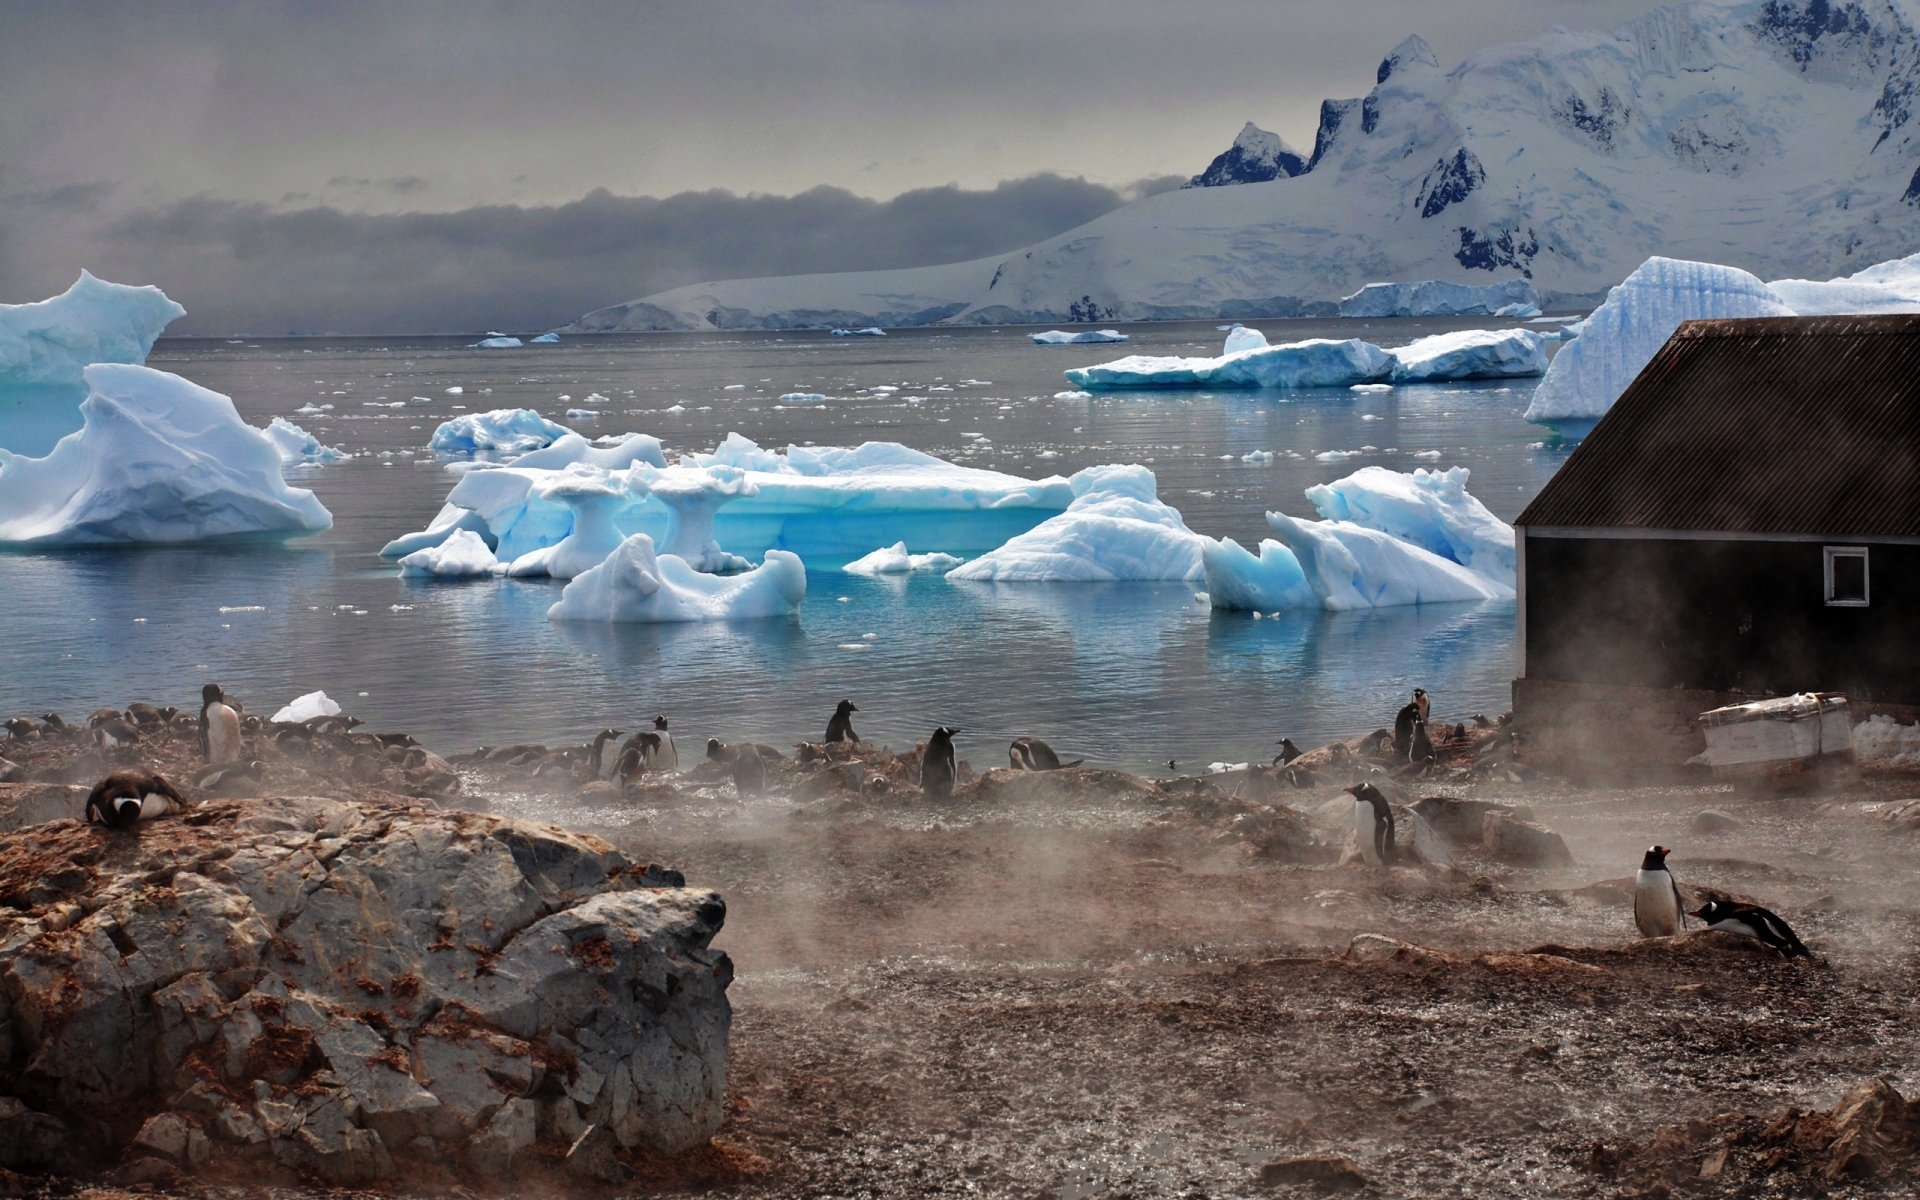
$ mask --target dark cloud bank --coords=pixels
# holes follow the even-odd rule
[[[105,216],[95,192],[15,197],[0,210],[0,261],[15,293],[33,279],[39,292],[4,297],[23,301],[63,289],[82,266],[115,281],[158,284],[190,310],[171,333],[276,335],[293,330],[349,333],[458,332],[551,328],[594,308],[692,282],[753,276],[905,267],[959,261],[1016,249],[1093,219],[1130,199],[1179,184],[1177,178],[1147,180],[1121,191],[1075,178],[1041,173],[984,190],[928,187],[879,202],[824,185],[794,196],[740,196],[724,191],[690,192],[662,198],[617,196],[601,189],[568,204],[543,207],[485,206],[444,213],[369,214],[198,198],[120,216]]]

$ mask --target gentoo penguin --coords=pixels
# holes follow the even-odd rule
[[[1010,763],[1014,769],[1030,771],[1046,771],[1063,769],[1078,766],[1086,760],[1078,759],[1063,763],[1047,743],[1037,738],[1023,737],[1015,740],[1009,749]]]
[[[842,742],[855,743],[860,740],[851,723],[851,714],[860,710],[849,700],[843,699],[837,706],[827,728],[824,742],[835,743]]]
[[[1775,913],[1758,905],[1715,899],[1693,911],[1692,915],[1701,918],[1710,929],[1719,929],[1742,933],[1755,937],[1776,949],[1785,957],[1811,957],[1810,953],[1788,924]]]
[[[126,711],[127,717],[142,729],[166,726],[178,709],[171,708],[158,708],[149,704],[136,702],[130,705]]]
[[[679,766],[676,748],[668,728],[668,717],[658,714],[652,721],[654,732],[658,737],[658,744],[649,768],[666,772],[676,772]]]
[[[642,731],[631,736],[623,746],[614,768],[614,774],[624,782],[648,770],[658,756],[661,739],[654,731]]]
[[[185,806],[185,800],[162,776],[140,771],[121,771],[110,774],[92,789],[84,809],[87,822],[127,829],[142,820],[178,811]]]
[[[6,721],[4,727],[12,740],[25,740],[37,736],[39,729],[38,723],[29,718],[17,717]]]
[[[1288,738],[1284,737],[1275,743],[1281,747],[1281,752],[1273,760],[1273,765],[1285,765],[1302,756],[1303,752]]]
[[[69,728],[58,712],[49,712],[42,715],[42,722],[48,731],[64,731]]]
[[[749,746],[731,748],[732,774],[737,794],[742,797],[758,795],[764,790],[766,783],[765,762],[756,750]]]
[[[224,702],[224,694],[219,685],[209,683],[203,687],[203,705],[200,717],[200,738],[204,762],[219,763],[239,760],[242,752],[241,724],[238,712]]]
[[[1408,759],[1411,763],[1429,762],[1435,758],[1434,750],[1428,731],[1426,722],[1424,718],[1414,723]]]
[[[1357,840],[1364,859],[1370,865],[1391,865],[1395,859],[1395,837],[1393,817],[1388,799],[1374,785],[1362,783],[1343,789],[1355,797],[1354,824]]]
[[[957,769],[952,737],[960,730],[937,726],[931,736],[922,757],[921,779],[924,796],[933,800],[945,800],[951,796]]]
[[[1483,729],[1494,728],[1494,722],[1492,721],[1483,714],[1476,713],[1473,717],[1473,721],[1476,728]]]
[[[599,732],[592,741],[589,757],[589,765],[593,778],[597,780],[610,778],[613,772],[614,756],[606,754],[605,747],[610,740],[622,736],[623,731],[607,728]]]
[[[1418,702],[1409,702],[1398,711],[1390,738],[1391,751],[1394,758],[1402,762],[1407,761],[1411,750],[1414,726],[1421,720]]]
[[[257,760],[250,762],[228,762],[202,768],[194,777],[194,784],[202,790],[211,792],[223,788],[232,788],[260,783],[264,775],[265,763]]]
[[[1412,703],[1418,707],[1420,721],[1425,722],[1430,722],[1430,701],[1424,689],[1415,687],[1412,692]]]
[[[114,710],[105,710],[90,717],[87,725],[88,733],[97,746],[104,750],[110,750],[140,742],[140,733],[133,723]]]
[[[1635,876],[1634,912],[1636,924],[1642,935],[1649,938],[1671,936],[1685,927],[1685,916],[1677,883],[1666,863],[1670,849],[1654,845],[1649,848]]]

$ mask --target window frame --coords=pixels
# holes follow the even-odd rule
[[[1871,575],[1869,546],[1830,545],[1823,547],[1823,574],[1825,605],[1829,607],[1847,607],[1862,608],[1871,606]],[[1862,566],[1862,593],[1860,598],[1835,598],[1834,563],[1837,557],[1859,558]]]

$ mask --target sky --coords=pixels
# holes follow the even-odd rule
[[[419,332],[548,327],[593,308],[703,279],[950,262],[1019,248],[1202,170],[1249,119],[1310,151],[1320,99],[1365,94],[1381,57],[1410,32],[1425,37],[1449,69],[1481,46],[1525,38],[1553,26],[1605,28],[1655,7],[1646,0],[1102,0],[734,0],[724,3],[287,2],[105,3],[0,0],[0,302],[28,302],[64,289],[84,266],[107,278],[160,285],[190,309],[174,332]]]

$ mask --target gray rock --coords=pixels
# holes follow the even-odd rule
[[[134,1138],[134,1145],[153,1151],[175,1162],[186,1161],[190,1125],[179,1115],[170,1112],[160,1114],[148,1119]]]
[[[516,1156],[535,1143],[538,1129],[537,1107],[532,1100],[516,1099],[501,1106],[482,1131],[469,1141],[468,1161],[475,1171],[486,1176],[499,1176],[511,1172]]]
[[[588,1127],[574,1140],[565,1160],[565,1169],[572,1178],[610,1184],[616,1184],[622,1181],[627,1173],[624,1165],[617,1159],[618,1141],[603,1125],[593,1125]]]
[[[1456,849],[1478,849],[1483,844],[1485,821],[1488,814],[1498,813],[1515,820],[1532,820],[1531,810],[1490,802],[1436,796],[1423,798],[1409,806],[1422,816],[1440,838]]]
[[[1696,833],[1709,834],[1727,832],[1739,827],[1741,822],[1729,814],[1714,809],[1702,809],[1695,814],[1690,822],[1690,829]]]
[[[65,1124],[54,1116],[30,1110],[18,1098],[0,1095],[0,1168],[38,1170],[52,1166],[66,1146],[67,1132]]]
[[[1560,835],[1530,823],[1513,819],[1501,812],[1487,812],[1484,819],[1482,848],[1485,853],[1497,861],[1517,866],[1550,868],[1572,866],[1573,859]]]

